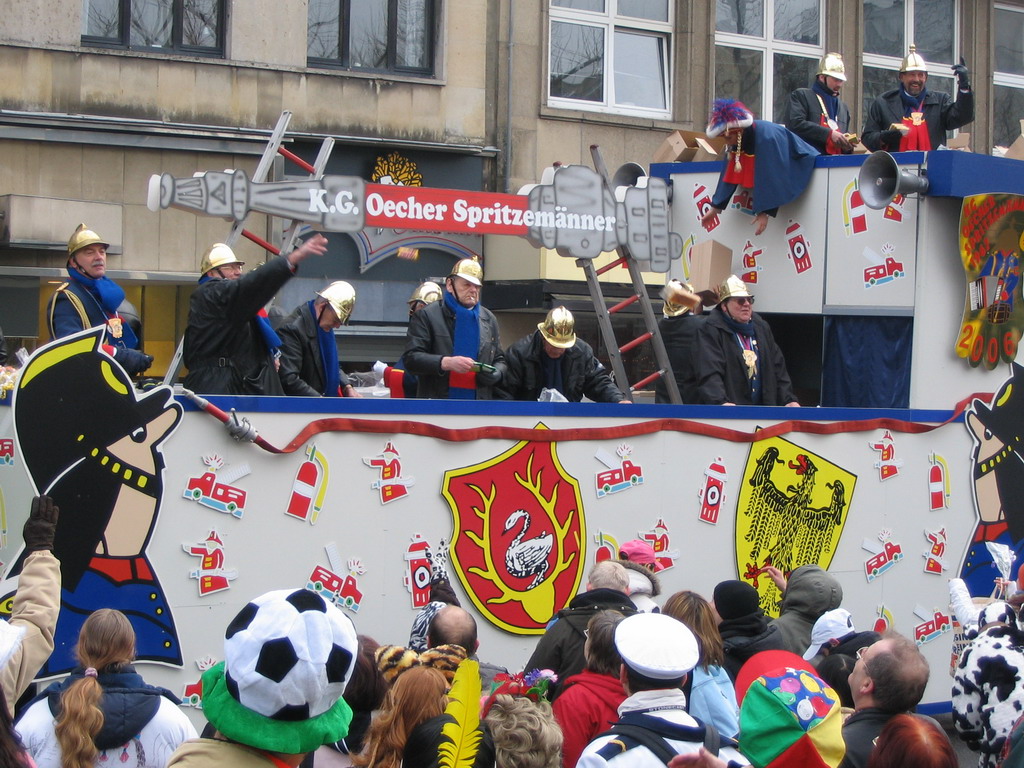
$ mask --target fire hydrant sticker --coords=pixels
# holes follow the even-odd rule
[[[714,459],[705,470],[705,482],[698,494],[701,503],[699,514],[699,520],[711,524],[717,524],[722,506],[725,501],[725,484],[728,480],[728,475],[723,459],[719,456]]]

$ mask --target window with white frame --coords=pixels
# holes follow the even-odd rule
[[[1021,133],[1020,119],[1024,119],[1024,8],[1004,5],[995,5],[993,20],[995,51],[993,118],[993,143],[997,146],[1009,146]]]
[[[674,3],[669,0],[550,0],[548,101],[550,106],[633,115],[669,118],[671,98],[670,65]]]
[[[224,48],[224,0],[82,0],[82,42],[87,45],[145,50],[179,52],[191,55],[222,55]]]
[[[433,76],[436,32],[436,0],[309,0],[307,8],[307,60],[310,65],[336,67],[359,71],[391,73],[414,76]]]
[[[823,52],[823,0],[716,0],[715,98],[731,98],[740,100],[760,118],[782,122],[789,94],[795,89],[810,86]]]
[[[928,68],[928,89],[955,94],[956,87],[950,67],[960,59],[957,43],[957,24],[959,0],[864,0],[863,112],[866,116],[871,104],[883,93],[898,87],[897,73],[911,43],[916,46],[916,52],[924,58]]]

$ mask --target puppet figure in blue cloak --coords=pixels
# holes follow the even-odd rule
[[[973,442],[972,452],[974,495],[978,518],[977,526],[964,559],[961,575],[972,595],[983,597],[992,594],[995,579],[1001,577],[986,546],[987,541],[1008,545],[1016,553],[1016,561],[1010,575],[1011,580],[1015,578],[1017,567],[1024,562],[1024,457],[1021,453],[1024,448],[1024,368],[1014,362],[1011,366],[1011,377],[1004,382],[989,404],[975,398],[965,416],[965,424]]]
[[[73,649],[84,620],[99,607],[117,608],[128,616],[137,635],[137,659],[182,665],[178,636],[169,607],[146,553],[161,502],[164,461],[159,447],[181,420],[182,410],[169,387],[160,386],[140,396],[126,372],[102,348],[102,328],[92,328],[50,343],[34,355],[23,369],[13,403],[16,440],[37,494],[49,494],[63,511],[55,534],[54,553],[61,563],[62,595],[53,653],[40,672],[41,678],[68,672],[76,666]],[[17,558],[7,577],[17,576],[25,555]]]
[[[800,196],[808,185],[818,153],[816,149],[783,126],[767,121],[755,120],[752,113],[739,100],[719,99],[714,102],[705,135],[711,138],[724,135],[728,142],[727,152],[720,178],[710,206],[702,215],[701,224],[710,231],[715,220],[728,205],[738,188],[748,194],[754,219],[755,235],[760,235],[767,226],[768,216],[775,216],[779,208]]]

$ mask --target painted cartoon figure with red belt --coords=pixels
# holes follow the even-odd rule
[[[137,659],[181,665],[183,659],[171,611],[146,553],[162,499],[164,462],[160,446],[180,422],[182,410],[169,387],[161,386],[142,395],[136,392],[128,375],[102,348],[102,329],[93,328],[57,340],[40,349],[25,366],[16,389],[13,408],[16,439],[36,493],[50,495],[63,510],[54,541],[54,553],[61,563],[62,593],[53,654],[39,674],[44,677],[65,673],[75,667],[73,648],[84,620],[99,607],[117,608],[128,616],[137,636]],[[23,557],[18,557],[7,578],[18,575]]]

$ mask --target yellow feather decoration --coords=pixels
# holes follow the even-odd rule
[[[453,716],[454,722],[445,722],[441,734],[449,739],[439,745],[439,768],[471,768],[474,763],[481,738],[479,710],[482,690],[478,662],[468,659],[461,662],[455,674],[452,686],[448,694],[449,702],[444,713]]]

